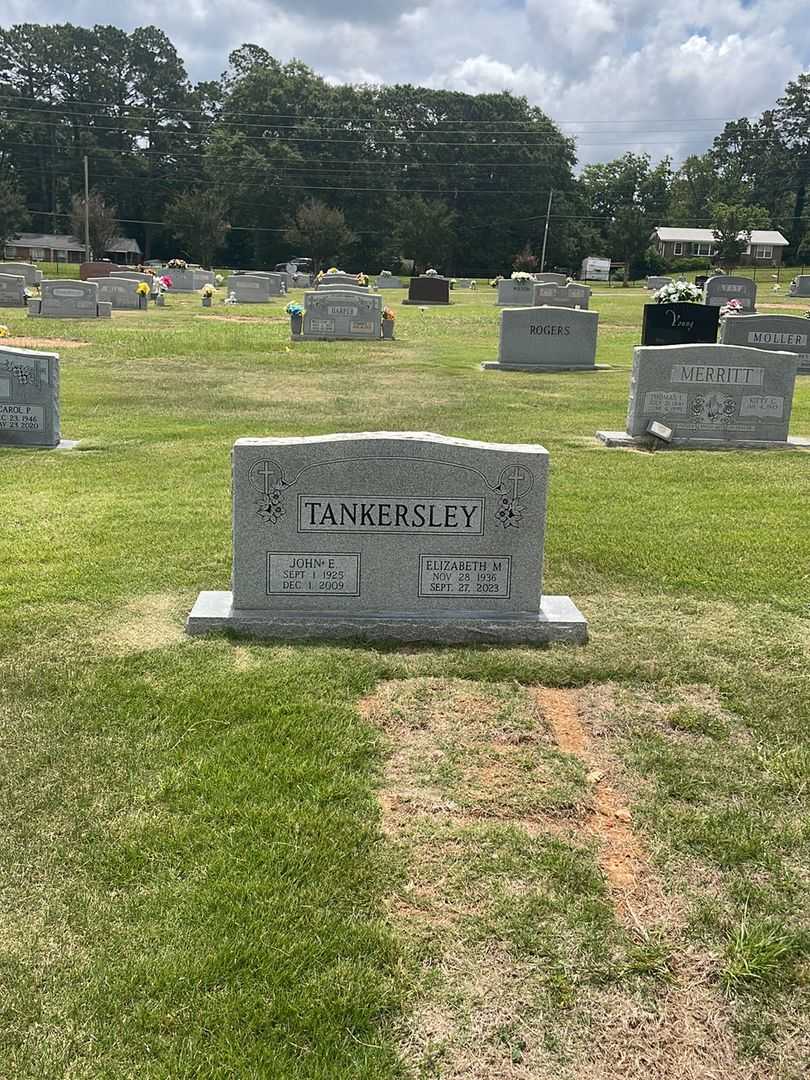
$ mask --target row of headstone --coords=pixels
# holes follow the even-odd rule
[[[797,275],[795,279],[791,283],[789,291],[791,296],[810,297],[810,275]]]
[[[27,301],[25,280],[24,276],[0,273],[0,307],[24,307]]]
[[[486,362],[481,366],[486,370],[498,370],[536,372],[606,370],[595,365],[596,356],[599,313],[565,307],[540,306],[529,308],[521,307],[504,310],[501,316],[498,362]]]
[[[338,285],[359,285],[357,274],[351,274],[340,271],[335,273],[326,273],[320,280],[315,282],[315,290],[327,285],[335,286]],[[367,286],[362,287],[367,288]]]
[[[490,444],[426,433],[378,432],[293,438],[249,438],[236,441],[232,455],[233,560],[231,591],[201,592],[186,622],[187,633],[196,635],[226,629],[265,637],[504,643],[560,641],[579,644],[587,641],[587,623],[569,597],[543,595],[542,580],[549,453],[540,445]]]
[[[28,300],[28,317],[65,318],[84,318],[111,317],[111,302],[99,300],[99,287],[96,281],[65,280],[43,281],[40,287],[41,297]]]
[[[43,273],[32,264],[23,262],[4,262],[0,264],[0,274],[18,277],[23,277],[25,286],[29,288],[38,287],[41,283],[43,279]]]
[[[59,359],[56,354],[23,349],[0,347],[0,446],[25,447],[56,447],[60,442],[59,387]]]
[[[304,312],[301,334],[293,334],[294,340],[380,340],[382,333],[382,298],[356,285],[352,287],[321,287],[317,291],[307,292],[304,297]]]

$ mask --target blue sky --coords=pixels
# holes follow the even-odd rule
[[[443,0],[297,0],[292,4],[267,0],[137,0],[107,0],[102,6],[91,0],[0,0],[0,22],[47,21],[91,25],[104,21],[129,29],[149,23],[159,26],[172,38],[194,79],[217,77],[226,65],[228,51],[247,41],[261,45],[282,61],[296,56],[335,82],[412,82],[476,93],[509,89],[526,96],[577,138],[581,161],[604,160],[628,149],[649,151],[655,159],[669,152],[677,159],[708,146],[725,119],[757,114],[773,104],[789,80],[810,67],[809,0],[724,0],[720,3],[657,4],[654,0]]]

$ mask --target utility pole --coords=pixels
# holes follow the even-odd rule
[[[84,163],[84,192],[85,246],[85,257],[87,262],[90,262],[92,257],[90,248],[89,229],[89,173],[88,158],[86,154],[83,159]]]
[[[542,249],[540,271],[544,271],[549,227],[550,213],[552,204],[553,192],[552,188],[549,193]]]

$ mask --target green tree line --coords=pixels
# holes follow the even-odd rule
[[[403,257],[453,273],[482,275],[510,270],[517,252],[539,253],[550,191],[554,197],[545,266],[576,267],[585,255],[605,255],[643,271],[652,229],[660,224],[709,226],[736,221],[770,224],[789,236],[792,255],[807,255],[807,186],[810,179],[810,74],[800,75],[761,119],[728,122],[706,154],[691,156],[676,170],[668,158],[653,164],[648,154],[630,154],[577,171],[576,146],[542,110],[510,92],[475,95],[408,85],[376,86],[331,85],[300,61],[281,63],[262,48],[248,43],[232,53],[221,79],[193,84],[171,40],[159,29],[20,24],[0,31],[0,242],[23,228],[52,233],[70,232],[83,188],[83,159],[87,155],[95,201],[116,215],[121,234],[138,238],[146,258],[176,255],[226,265],[265,266],[299,253],[308,240],[321,248],[316,258],[339,258],[351,267],[396,268]]]

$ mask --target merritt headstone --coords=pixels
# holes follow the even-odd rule
[[[738,300],[744,309],[750,313],[754,313],[756,308],[757,284],[751,279],[743,276],[721,275],[715,275],[708,278],[704,287],[705,304],[722,307],[730,300]]]
[[[0,273],[0,307],[24,307],[26,303],[26,289],[25,280],[23,276]]]
[[[643,440],[648,434],[651,421],[662,424],[672,432],[672,444],[718,447],[784,446],[787,442],[797,363],[795,355],[738,346],[699,344],[683,346],[639,347],[634,350],[626,434],[629,440]],[[598,436],[610,445],[623,445],[620,439],[610,439],[618,433],[602,432]]]
[[[566,307],[588,309],[592,290],[588,286],[572,282],[565,285],[559,285],[552,283],[541,282],[534,285],[533,290],[533,306],[551,305],[558,307]]]
[[[201,592],[186,625],[191,635],[227,629],[269,637],[457,642],[585,642],[587,623],[568,597],[542,596],[542,572],[549,456],[542,446],[475,442],[427,433],[375,432],[297,438],[253,438],[237,440],[232,453],[233,529],[232,592]]]
[[[780,315],[765,315],[735,316],[724,319],[721,328],[721,343],[729,345],[742,345],[763,350],[795,353],[797,357],[799,374],[810,374],[810,320],[802,317],[778,314]]]
[[[535,308],[519,308],[502,311],[498,362],[483,363],[483,369],[532,372],[579,371],[600,370],[595,365],[598,325],[598,312],[543,306]]]
[[[408,298],[401,302],[406,305],[446,305],[450,303],[449,288],[449,279],[432,275],[424,275],[410,279]]]
[[[497,294],[496,305],[501,306],[510,306],[515,307],[520,306],[529,307],[533,306],[533,294],[534,282],[531,278],[511,279],[499,279],[497,286]]]
[[[59,390],[59,359],[57,354],[5,347],[0,347],[0,446],[29,447],[57,447],[60,442]]]
[[[305,294],[302,333],[294,336],[294,340],[380,340],[382,332],[382,297],[371,293],[327,288]]]
[[[716,343],[719,319],[719,307],[690,302],[661,303],[644,304],[641,344],[647,346],[658,346],[683,344]]]

